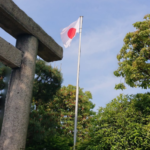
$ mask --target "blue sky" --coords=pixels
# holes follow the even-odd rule
[[[64,48],[61,40],[60,35],[61,30],[69,25],[73,22],[77,20],[79,16],[84,16],[83,21],[82,39],[81,46],[80,78],[79,85],[85,91],[90,91],[93,96],[93,103],[96,104],[95,109],[96,112],[99,107],[103,107],[114,98],[121,93],[130,94],[143,93],[147,91],[139,88],[133,88],[127,87],[126,91],[117,90],[117,92],[114,88],[115,84],[122,82],[124,82],[124,78],[118,78],[113,75],[113,71],[114,71],[118,68],[116,56],[119,52],[123,44],[123,40],[127,32],[135,31],[132,24],[138,21],[142,21],[144,16],[150,13],[150,0],[14,0],[15,3],[24,11],[47,32],[57,43],[63,47],[64,51],[64,55],[63,60],[51,63],[52,66],[56,66],[61,69],[64,78],[63,85],[67,86],[69,84],[76,85],[77,63],[78,59],[78,55],[79,35],[74,38],[69,48]],[[0,29],[1,38],[2,37],[15,46],[15,39]]]

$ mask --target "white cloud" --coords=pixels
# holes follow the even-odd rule
[[[107,76],[109,77],[102,76],[100,77],[95,79],[91,81],[90,82],[92,86],[93,84],[92,88],[91,86],[88,88],[89,90],[90,91],[94,94],[101,91],[101,90],[105,91],[103,90],[110,90],[114,89],[115,83],[116,85],[117,79],[115,77]]]

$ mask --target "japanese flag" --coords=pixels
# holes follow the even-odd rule
[[[73,38],[75,37],[76,33],[79,33],[79,23],[80,17],[79,19],[71,24],[67,27],[62,30],[61,34],[61,38],[65,48],[68,48],[66,47],[70,46],[70,44]]]

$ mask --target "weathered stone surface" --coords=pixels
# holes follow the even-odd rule
[[[28,36],[22,36],[18,37],[17,43],[16,47],[22,51],[23,52],[23,56],[22,60],[21,67],[16,69],[13,69],[6,98],[5,107],[4,117],[2,127],[0,139],[0,150],[20,150],[20,148],[25,148],[26,139],[28,123],[29,119],[29,115],[31,104],[32,93],[33,83],[35,72],[35,64],[37,53],[38,45],[38,41],[35,37],[27,35]]]
[[[21,63],[22,56],[22,52],[12,45],[4,40],[4,39],[0,37],[0,61],[4,63],[6,65],[12,68],[15,68],[20,67]]]
[[[3,29],[14,37],[17,38],[19,35],[26,34],[32,35],[36,37],[39,41],[38,55],[46,61],[48,62],[52,61],[61,60],[63,56],[63,50],[48,34],[38,25],[29,17],[11,0],[0,0],[0,27],[4,28]]]

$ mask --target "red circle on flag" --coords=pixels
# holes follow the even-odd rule
[[[76,29],[74,28],[70,28],[68,32],[68,37],[71,39],[73,39],[74,35],[75,37]]]

